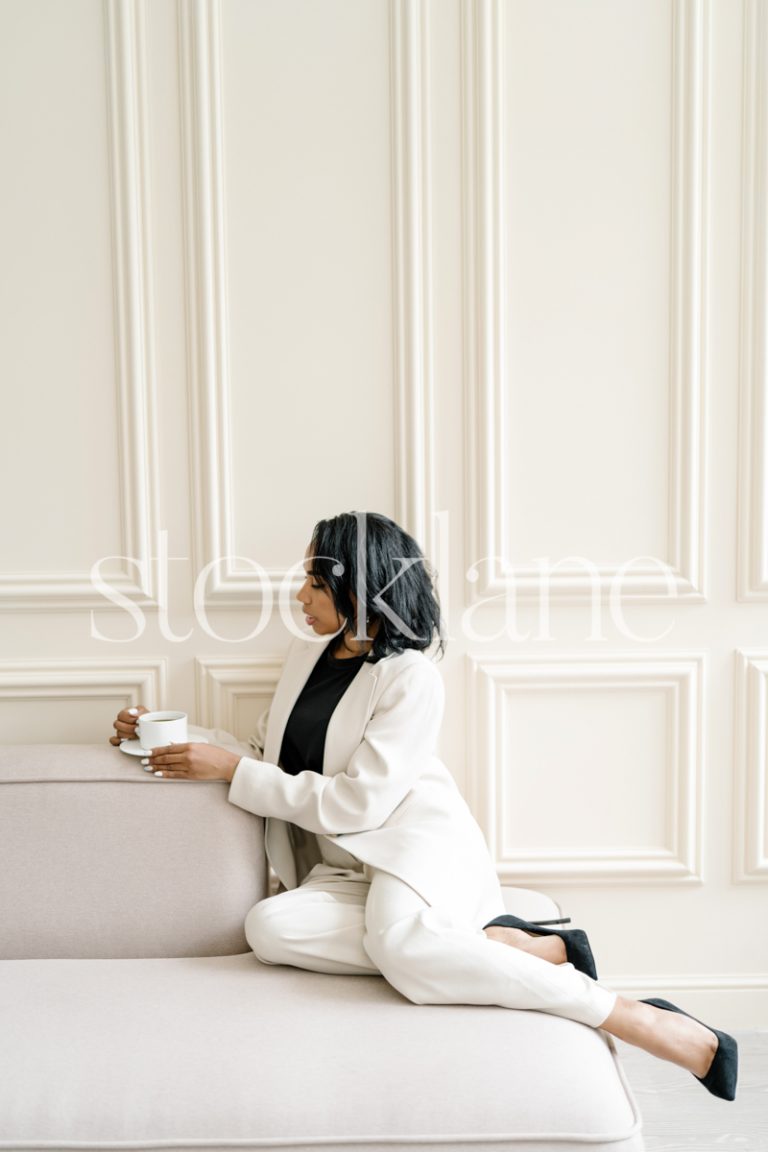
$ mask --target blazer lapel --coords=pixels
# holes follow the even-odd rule
[[[361,742],[370,716],[371,703],[378,680],[379,663],[370,665],[363,664],[345,692],[332,714],[327,729],[323,762],[323,775],[331,776],[345,769],[355,750]]]

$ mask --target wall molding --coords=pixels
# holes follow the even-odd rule
[[[768,95],[768,13],[764,4],[753,0],[744,0],[744,16],[741,280],[739,455],[739,491],[738,600],[743,601],[768,600],[768,383],[768,206],[768,117],[765,112]]]
[[[81,700],[125,695],[131,706],[142,703],[150,707],[163,707],[166,699],[166,660],[104,660],[84,659],[0,661],[0,700]]]
[[[430,123],[429,0],[390,0],[390,44],[393,196],[393,239],[396,393],[396,505],[399,522],[420,542],[427,556],[435,559],[435,455],[434,436],[431,175]]]
[[[182,88],[188,355],[191,381],[191,435],[195,502],[194,551],[196,571],[217,560],[207,585],[207,604],[244,608],[262,602],[265,590],[258,578],[236,566],[229,426],[231,409],[226,286],[226,231],[223,158],[221,13],[219,0],[192,0],[179,6]],[[395,393],[396,516],[431,552],[434,527],[434,423],[432,381],[431,203],[430,196],[427,0],[390,0],[391,145],[393,190],[393,245]],[[266,574],[273,597],[292,575],[281,567],[266,567]]]
[[[108,576],[110,586],[122,595],[149,607],[153,598],[154,580],[151,558],[157,523],[157,480],[154,408],[153,317],[149,223],[150,219],[146,95],[145,0],[104,0],[107,91],[116,345],[117,437],[120,489],[121,555],[109,558],[123,563]],[[93,585],[90,572],[31,572],[0,576],[0,609],[65,610],[105,606],[105,600]]]
[[[751,1030],[768,1027],[768,977],[763,973],[703,973],[658,975],[628,974],[606,975],[601,970],[600,983],[611,990],[634,999],[655,996],[678,998],[682,996],[687,1009],[704,1019],[716,1014],[722,1019],[730,1019],[732,1027]]]
[[[224,657],[199,658],[195,659],[197,713],[201,727],[223,729],[235,734],[237,705],[242,698],[264,698],[269,703],[274,695],[284,663],[284,656],[262,656],[235,660]]]
[[[768,752],[768,650],[756,651],[739,650],[736,655],[735,718],[735,760],[736,768],[734,810],[734,881],[738,883],[765,882],[768,878]]]
[[[730,1020],[732,1028],[752,1030],[768,1026],[768,977],[763,973],[711,974],[707,973],[655,975],[630,974],[606,975],[601,970],[600,983],[609,989],[631,998],[659,996],[676,1000],[680,997],[688,1010],[705,1019],[715,1017]]]
[[[190,431],[194,511],[193,552],[196,573],[213,559],[232,555],[232,487],[230,471],[228,331],[226,285],[225,210],[224,206],[220,5],[214,0],[193,0],[178,4],[185,225],[184,231],[187,311],[186,324],[190,390]],[[219,599],[223,590],[243,598],[250,586],[229,567],[215,572],[209,586],[211,600]]]
[[[600,977],[600,983],[617,991],[634,993],[644,991],[682,990],[700,992],[768,990],[768,977],[763,973],[745,974],[688,974],[646,976],[641,974]]]
[[[702,866],[703,696],[704,658],[700,653],[676,653],[644,657],[615,655],[574,657],[468,657],[469,689],[468,759],[472,767],[469,777],[473,787],[471,804],[486,839],[502,883],[581,886],[615,884],[700,883]],[[561,691],[565,688],[572,692],[582,689],[629,692],[659,689],[666,693],[672,718],[667,765],[667,820],[670,842],[663,848],[652,846],[620,850],[515,852],[504,844],[503,814],[499,807],[503,779],[514,759],[503,725],[505,695],[517,692]]]
[[[670,479],[668,556],[657,561],[644,556],[626,572],[623,565],[597,565],[587,574],[582,564],[563,562],[548,579],[548,592],[558,599],[580,602],[608,590],[619,577],[626,599],[653,601],[673,595],[686,600],[703,600],[705,576],[705,469],[704,454],[709,115],[709,0],[673,0],[673,73],[670,280],[672,318],[670,341]],[[500,0],[462,0],[462,33],[464,176],[463,203],[466,293],[464,322],[468,488],[466,568],[478,576],[473,587],[474,598],[515,592],[524,601],[540,596],[542,576],[537,563],[511,563],[507,507],[510,491],[505,465],[505,388],[515,368],[509,364],[504,318],[508,312],[502,259],[506,248],[506,192],[503,166],[504,120],[503,5]]]

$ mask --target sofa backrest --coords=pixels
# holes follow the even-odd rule
[[[249,951],[242,926],[249,908],[268,893],[263,820],[229,803],[226,782],[163,780],[144,772],[137,761],[108,745],[46,745],[0,745],[0,958],[115,958],[226,955]]]

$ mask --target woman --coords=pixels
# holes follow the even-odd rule
[[[269,712],[249,744],[250,755],[212,744],[191,743],[156,749],[144,762],[148,770],[170,779],[222,779],[230,782],[229,801],[266,818],[266,852],[284,891],[257,904],[246,917],[245,934],[256,956],[265,963],[292,965],[326,973],[380,974],[413,1003],[480,1004],[546,1011],[597,1027],[691,1071],[715,1096],[734,1099],[737,1073],[737,1043],[663,1001],[631,1001],[599,985],[584,932],[548,929],[505,915],[498,880],[481,832],[449,772],[434,755],[443,709],[443,683],[426,649],[442,646],[439,608],[421,550],[412,538],[385,516],[348,513],[317,523],[305,559],[305,579],[297,595],[309,627],[325,644],[310,639],[292,645]],[[137,708],[119,713],[112,744],[136,737]],[[216,734],[224,744],[238,745],[232,736]]]

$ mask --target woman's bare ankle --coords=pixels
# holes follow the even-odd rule
[[[600,1027],[611,1034],[657,1057],[679,1065],[700,1078],[706,1076],[718,1047],[718,1039],[710,1029],[685,1014],[669,1012],[641,1002],[618,997],[614,1010]]]

